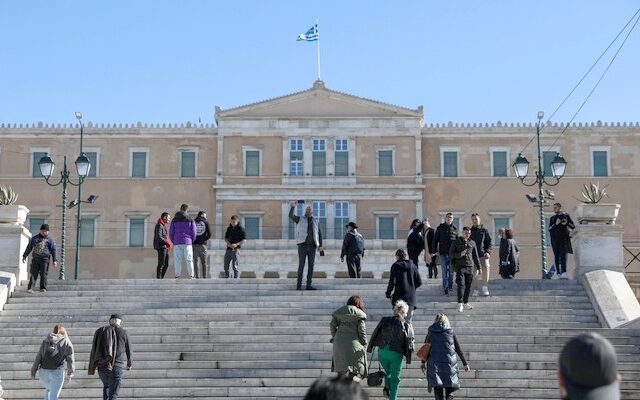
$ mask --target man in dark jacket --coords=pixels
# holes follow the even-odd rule
[[[473,268],[480,269],[480,262],[476,246],[474,241],[470,239],[471,231],[469,227],[464,227],[461,237],[457,238],[455,242],[450,245],[450,255],[453,269],[456,273],[457,294],[458,304],[458,311],[462,313],[464,309],[470,309],[474,308],[468,302],[473,276]]]
[[[153,244],[158,256],[156,279],[163,279],[168,268],[169,255],[169,251],[172,245],[168,235],[167,226],[171,220],[168,212],[163,212],[157,222],[154,229],[154,237]]]
[[[413,310],[416,309],[416,289],[422,285],[421,278],[417,267],[412,261],[407,259],[407,256],[403,249],[398,249],[396,252],[397,261],[392,265],[388,285],[386,292],[386,297],[390,299],[393,305],[399,300],[404,300],[409,306],[409,310],[406,319],[410,323]]]
[[[453,286],[453,277],[451,269],[451,260],[449,256],[449,251],[451,244],[457,237],[457,229],[453,224],[453,213],[447,213],[445,217],[445,221],[438,226],[434,235],[432,248],[434,252],[432,255],[438,255],[439,257],[441,267],[442,283],[445,295],[448,295]]]
[[[407,239],[407,251],[409,259],[414,262],[416,266],[419,266],[419,257],[420,253],[424,250],[424,237],[422,236],[422,232],[424,227],[422,221],[418,219],[413,219],[411,227]]]
[[[566,272],[567,266],[567,254],[571,252],[570,233],[569,229],[575,229],[575,225],[568,213],[562,212],[562,205],[559,203],[555,203],[553,207],[555,214],[549,219],[549,228],[551,244],[554,254],[556,270],[559,275],[560,279],[569,279]]]
[[[108,400],[117,400],[121,386],[124,374],[124,370],[130,370],[132,365],[131,348],[127,331],[120,326],[122,322],[122,317],[118,314],[112,314],[108,325],[100,328],[95,332],[92,347],[90,352],[89,369],[89,375],[94,374],[97,367],[99,376],[103,384],[103,399]]]
[[[195,223],[187,213],[188,208],[188,204],[182,204],[179,210],[175,215],[171,224],[169,233],[171,241],[174,246],[174,258],[175,276],[177,280],[180,276],[182,271],[182,260],[184,257],[188,274],[191,279],[194,279],[193,262],[193,250],[192,245],[196,238],[197,234]]]
[[[29,281],[27,291],[29,293],[33,293],[32,287],[34,287],[39,275],[40,277],[40,292],[46,292],[49,263],[51,258],[54,263],[54,267],[57,267],[56,248],[55,241],[49,235],[49,224],[42,224],[40,228],[39,234],[32,237],[23,254],[21,262],[25,263],[29,254],[33,251],[31,264]]]
[[[492,239],[489,232],[481,223],[480,217],[476,212],[471,215],[472,222],[471,233],[471,238],[475,243],[479,258],[480,258],[481,270],[476,270],[474,274],[472,287],[473,291],[472,296],[474,297],[478,296],[478,283],[481,274],[482,284],[482,296],[489,296],[488,284],[490,273],[490,265],[489,261],[492,248]]]
[[[425,247],[424,252],[424,259],[426,264],[428,268],[428,275],[429,279],[437,279],[438,274],[436,258],[433,243],[435,231],[430,225],[429,219],[425,218],[423,221],[423,235]]]
[[[210,227],[207,218],[206,212],[200,211],[195,219],[196,229],[196,238],[193,244],[195,278],[200,278],[205,279],[207,276],[207,266],[208,262],[207,257],[207,243],[211,236]],[[199,271],[198,265],[200,262],[201,270]]]
[[[340,258],[343,263],[346,255],[349,278],[361,278],[361,259],[364,255],[365,248],[364,245],[364,239],[361,234],[357,231],[358,227],[355,222],[350,222],[346,225],[347,231],[344,237]]]
[[[239,250],[246,241],[246,232],[239,222],[239,217],[236,215],[231,215],[230,223],[226,231],[225,236],[226,248],[224,260],[224,266],[225,278],[229,278],[229,267],[231,263],[234,273],[234,278],[239,278],[238,260]]]

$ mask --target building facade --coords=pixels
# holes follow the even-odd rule
[[[339,264],[337,257],[346,222],[357,221],[375,256],[371,262],[388,263],[394,250],[404,244],[411,219],[429,217],[435,226],[446,212],[454,213],[456,226],[470,225],[470,213],[479,212],[484,224],[494,235],[500,227],[512,227],[522,251],[522,277],[540,277],[540,239],[538,210],[524,196],[530,191],[514,177],[510,165],[520,151],[531,161],[536,160],[533,124],[425,125],[422,106],[412,110],[327,89],[321,80],[308,90],[236,108],[215,110],[217,125],[87,125],[84,130],[84,151],[93,163],[91,173],[83,185],[83,193],[100,195],[96,203],[83,205],[81,227],[81,277],[155,277],[155,255],[152,249],[153,228],[162,210],[173,213],[183,202],[191,205],[191,211],[206,210],[215,235],[211,245],[214,264],[230,215],[239,215],[250,239],[245,251],[268,257],[270,253],[291,253],[289,258],[273,260],[272,269],[295,270],[294,230],[288,219],[290,201],[300,201],[297,212],[310,205],[319,221],[331,258],[325,264]],[[542,146],[546,169],[558,151],[568,160],[566,176],[551,190],[568,211],[573,210],[583,184],[597,181],[608,186],[611,201],[622,205],[619,223],[624,226],[628,261],[640,241],[640,212],[634,203],[640,196],[640,161],[635,155],[640,151],[640,125],[636,124],[595,124],[568,126],[552,124],[543,125]],[[47,152],[56,163],[56,172],[50,181],[58,179],[64,154],[70,167],[79,153],[79,126],[0,126],[0,183],[10,185],[20,193],[20,202],[31,210],[28,221],[32,231],[45,221],[51,224],[53,235],[59,242],[61,189],[48,186],[38,172],[37,161]],[[75,208],[67,212],[67,270],[73,267],[75,240]],[[640,271],[640,262],[630,262],[628,272]],[[77,197],[75,186],[68,187],[69,200]],[[212,265],[216,275],[222,266]]]

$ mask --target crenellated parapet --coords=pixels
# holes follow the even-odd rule
[[[84,131],[85,135],[124,134],[128,135],[143,134],[182,134],[213,135],[217,134],[217,127],[212,123],[195,123],[191,122],[177,123],[145,123],[141,122],[131,123],[101,123],[87,122],[84,126]],[[38,122],[36,123],[0,123],[0,135],[10,135],[53,134],[57,135],[76,134],[79,130],[81,126],[77,123],[71,123],[59,124]]]

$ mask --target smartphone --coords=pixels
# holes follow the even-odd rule
[[[320,256],[325,256],[325,251],[323,250],[322,249],[319,253]]]
[[[305,202],[305,200],[297,200],[297,204],[304,204]]]

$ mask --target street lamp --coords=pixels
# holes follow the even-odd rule
[[[75,163],[78,176],[78,182],[74,183],[70,178],[70,174],[67,165],[67,157],[63,156],[63,168],[60,179],[55,183],[50,181],[55,169],[55,164],[49,155],[45,154],[38,162],[38,166],[41,174],[44,178],[47,184],[51,186],[55,186],[62,185],[62,201],[61,205],[62,209],[61,246],[60,263],[59,280],[65,280],[65,241],[66,237],[65,232],[66,227],[67,189],[67,183],[75,186],[79,186],[87,176],[90,169],[91,165],[87,157],[83,155],[79,156]]]
[[[542,279],[547,278],[546,232],[544,213],[544,209],[545,195],[543,191],[543,185],[554,186],[558,184],[560,180],[565,174],[567,162],[558,152],[551,163],[551,174],[543,169],[542,164],[542,157],[540,141],[540,127],[541,121],[544,116],[544,112],[540,111],[537,116],[538,120],[536,127],[537,143],[538,168],[535,174],[535,180],[531,182],[526,182],[529,166],[529,161],[520,153],[512,164],[516,177],[526,186],[531,186],[538,185],[539,192],[537,201],[540,214],[541,244],[542,272]],[[552,178],[556,179],[548,181],[546,178]]]
[[[75,112],[75,116],[78,120],[80,125],[80,150],[79,148],[80,155],[76,164],[78,168],[78,161],[82,159],[84,169],[82,171],[85,177],[88,176],[91,165],[89,160],[83,152],[83,131],[82,112]],[[77,280],[79,277],[80,266],[79,261],[80,229],[81,219],[81,201],[77,204],[76,227],[76,240],[75,263],[75,279]],[[81,179],[78,185],[78,194],[77,199],[82,199],[82,184],[84,179]],[[82,172],[78,169],[79,174]]]

